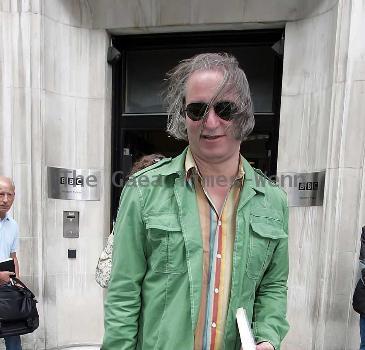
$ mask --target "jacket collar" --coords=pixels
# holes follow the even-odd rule
[[[257,192],[264,194],[265,194],[265,189],[266,181],[265,177],[255,170],[249,163],[246,159],[244,159],[243,164],[244,171],[245,173],[245,177],[244,186],[246,186]]]
[[[186,152],[187,154],[188,147],[186,147],[183,152],[176,157],[171,159],[172,158],[167,158],[163,168],[161,169],[160,170],[159,174],[163,176],[167,176],[176,174],[179,176],[184,176],[185,168],[184,163],[185,165]],[[163,159],[162,162],[164,161]]]
[[[266,180],[259,173],[254,170],[247,160],[243,158],[243,168],[245,176],[244,181],[244,187],[248,187],[250,189],[260,193],[265,194],[265,184]],[[166,159],[166,163],[164,167],[160,171],[160,175],[167,176],[175,174],[180,177],[185,176],[185,160],[188,149],[187,146],[182,153],[176,157],[171,159],[171,158]]]

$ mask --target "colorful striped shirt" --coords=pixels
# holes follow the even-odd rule
[[[188,183],[195,188],[199,212],[202,236],[203,248],[203,272],[201,301],[198,321],[195,333],[194,350],[217,350],[221,349],[223,340],[224,330],[230,295],[233,250],[235,237],[235,232],[236,214],[240,191],[243,183],[244,175],[241,159],[237,176],[232,183],[223,205],[221,213],[218,213],[206,190],[209,185],[209,181],[214,181],[214,179],[203,179],[199,173],[190,150],[188,150],[185,162],[185,168]]]

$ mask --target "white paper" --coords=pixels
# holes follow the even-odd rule
[[[13,260],[13,258],[7,258],[9,259],[1,260],[0,263]]]
[[[241,342],[242,350],[255,350],[256,348],[255,342],[251,332],[251,329],[247,318],[245,309],[241,308],[239,308],[236,313],[236,317],[240,336]]]

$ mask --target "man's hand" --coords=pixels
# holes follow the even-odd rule
[[[10,283],[8,282],[10,282],[10,278],[11,276],[15,276],[16,275],[12,272],[6,271],[0,271],[0,284]]]
[[[256,346],[256,350],[274,350],[274,347],[268,342],[263,342],[257,345]]]

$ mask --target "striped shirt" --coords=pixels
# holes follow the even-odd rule
[[[244,175],[241,158],[238,173],[230,188],[220,214],[218,213],[205,188],[208,186],[207,179],[203,180],[199,173],[190,150],[188,150],[185,162],[185,168],[188,183],[195,188],[201,225],[203,248],[203,272],[201,301],[198,321],[195,333],[194,350],[217,350],[221,349],[223,341],[224,330],[230,295],[233,251],[235,235],[235,230],[236,214],[240,191],[243,184]]]

